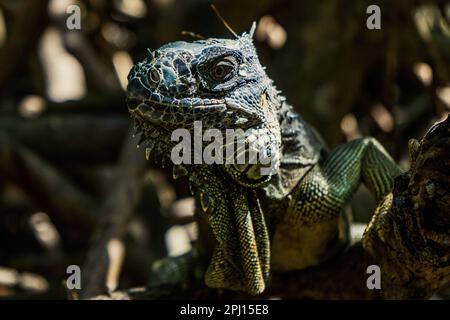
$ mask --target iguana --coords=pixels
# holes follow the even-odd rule
[[[157,264],[161,279],[171,282],[176,282],[187,275],[194,259],[209,262],[204,273],[204,281],[208,287],[243,291],[254,295],[262,293],[270,284],[271,271],[286,271],[302,269],[320,264],[345,248],[349,238],[348,221],[343,209],[360,183],[364,183],[380,203],[392,189],[394,178],[402,172],[378,141],[370,137],[358,139],[328,150],[317,132],[297,114],[268,76],[259,61],[253,41],[254,26],[251,31],[233,39],[210,39],[185,42],[180,41],[167,44],[152,52],[148,51],[147,57],[134,65],[128,76],[127,101],[128,109],[141,134],[141,142],[146,145],[146,156],[153,149],[156,156],[169,158],[175,144],[170,137],[174,129],[183,128],[192,132],[194,121],[202,121],[203,130],[214,128],[224,132],[228,129],[243,129],[248,134],[245,138],[265,136],[264,148],[275,160],[274,169],[267,175],[261,174],[262,163],[174,165],[174,178],[187,173],[197,206],[195,214],[199,225],[201,242],[196,248],[196,254],[166,259]]]

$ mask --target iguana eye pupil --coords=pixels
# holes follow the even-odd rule
[[[225,68],[221,66],[217,66],[214,70],[214,74],[216,77],[220,79],[221,77],[222,79],[225,74]]]
[[[230,75],[233,70],[233,66],[220,62],[220,63],[214,66],[211,75],[213,79],[217,81],[221,81],[225,79]]]

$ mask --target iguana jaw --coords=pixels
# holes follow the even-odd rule
[[[137,116],[155,125],[174,130],[178,128],[183,128],[192,129],[194,121],[201,121],[205,129],[227,129],[238,128],[245,129],[262,124],[263,120],[260,113],[254,112],[250,109],[244,107],[235,99],[228,97],[218,99],[206,98],[184,98],[180,99],[162,95],[146,89],[144,84],[137,78],[130,79],[127,91],[127,106],[129,111],[132,116]]]

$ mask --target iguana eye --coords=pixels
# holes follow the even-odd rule
[[[160,79],[160,75],[158,71],[154,68],[150,71],[150,72],[148,76],[151,83],[155,85],[157,85],[159,83]]]
[[[228,80],[232,75],[236,67],[236,59],[233,57],[227,57],[215,64],[212,69],[210,74],[213,80],[219,81]]]

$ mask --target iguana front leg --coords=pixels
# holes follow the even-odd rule
[[[329,217],[339,213],[343,205],[348,201],[359,184],[363,182],[374,195],[379,202],[386,194],[392,190],[394,178],[401,173],[401,170],[377,140],[368,137],[349,142],[336,147],[325,160],[318,172],[308,175],[304,181],[299,185],[296,198],[293,203],[294,207],[288,213],[295,222],[306,224]]]
[[[394,178],[402,172],[394,161],[380,144],[373,138],[368,137],[352,141],[334,148],[324,161],[312,169],[298,185],[290,196],[289,207],[285,215],[280,219],[273,239],[272,250],[272,263],[275,269],[283,271],[302,268],[319,264],[324,260],[347,239],[342,230],[342,209],[362,181],[380,202],[392,189]]]

